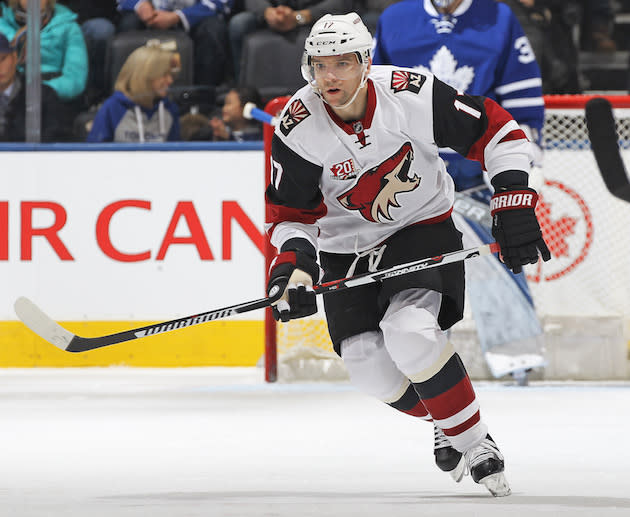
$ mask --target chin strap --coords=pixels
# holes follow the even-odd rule
[[[333,108],[338,109],[344,109],[353,103],[357,96],[360,90],[365,86],[367,79],[367,66],[365,63],[363,66],[362,78],[359,85],[352,96],[349,101],[340,106],[335,106],[327,102],[322,94],[320,90],[316,85],[314,81],[311,84],[311,86],[318,97],[324,102]]]

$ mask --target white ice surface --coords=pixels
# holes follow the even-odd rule
[[[138,516],[156,517],[229,516],[307,517],[508,516],[630,516],[630,384],[537,383],[524,389],[490,382],[476,385],[482,413],[506,458],[506,472],[514,494],[496,500],[467,476],[459,485],[435,467],[432,455],[432,425],[397,412],[343,384],[266,385],[257,369],[12,369],[0,370],[0,515],[4,517],[43,516],[49,517]]]

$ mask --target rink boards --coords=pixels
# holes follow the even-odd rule
[[[82,354],[67,354],[42,341],[16,320],[12,305],[17,296],[26,296],[74,333],[88,337],[116,332],[158,321],[169,320],[264,297],[263,219],[264,203],[263,153],[259,144],[247,144],[243,147],[181,144],[169,148],[116,146],[114,152],[102,146],[87,151],[85,146],[45,148],[39,152],[2,152],[0,212],[0,366],[132,365],[149,366],[255,365],[263,353],[263,311],[256,312]],[[589,318],[614,318],[616,335],[610,363],[618,362],[619,341],[624,349],[630,334],[630,263],[624,250],[630,249],[630,205],[611,197],[596,173],[590,151],[547,151],[542,196],[546,210],[543,225],[555,260],[527,270],[539,313],[552,333],[564,321],[580,335],[567,338],[573,348],[582,335],[573,318],[584,323],[600,344],[601,338]],[[575,165],[565,167],[569,158]],[[592,350],[591,342],[582,344]]]
[[[264,296],[263,220],[264,202],[263,154],[258,143],[237,151],[229,145],[206,151],[177,146],[178,151],[114,151],[3,152],[0,174],[0,276],[2,287],[0,310],[0,366],[46,366],[122,364],[147,366],[254,365],[263,351],[263,311],[249,314],[247,318],[233,318],[86,353],[71,354],[57,350],[17,322],[12,305],[17,296],[28,296],[53,318],[76,334],[88,337],[113,333],[157,321],[174,319]]]

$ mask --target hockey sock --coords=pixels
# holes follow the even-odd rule
[[[480,417],[479,405],[472,384],[459,355],[455,353],[437,373],[426,381],[415,383],[414,387],[424,406],[455,448],[460,451],[464,451],[479,442],[487,433],[487,428]]]
[[[432,421],[431,415],[429,413],[412,384],[410,384],[401,398],[394,402],[387,403],[392,407],[402,412],[428,421]]]

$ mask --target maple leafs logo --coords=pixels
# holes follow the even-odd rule
[[[456,89],[463,92],[467,91],[475,76],[475,71],[473,67],[467,66],[457,67],[458,63],[454,56],[448,48],[443,45],[435,54],[429,63],[430,68],[420,65],[413,68],[423,73],[430,72],[442,81]]]

